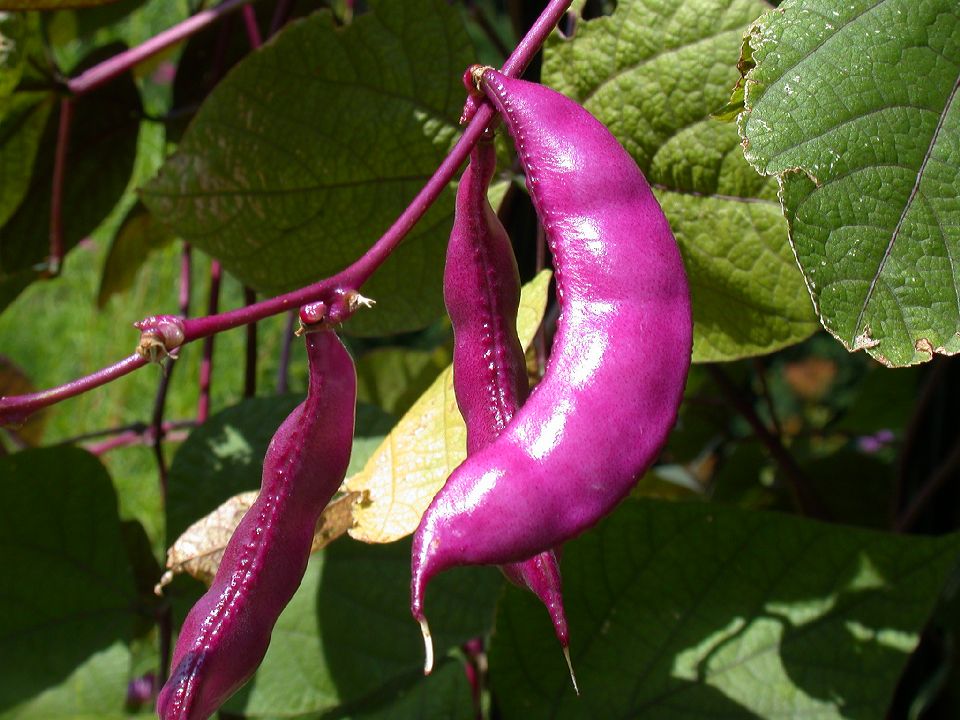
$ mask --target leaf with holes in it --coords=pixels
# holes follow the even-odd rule
[[[657,3],[621,0],[612,15],[578,23],[573,39],[551,38],[546,47],[543,70],[544,82],[579,102],[605,124],[637,161],[655,191],[680,246],[691,287],[694,328],[693,361],[700,362],[728,360],[767,353],[808,337],[818,326],[791,248],[773,180],[759,176],[743,159],[735,126],[710,119],[709,115],[724,104],[738,75],[733,65],[746,28],[770,6],[761,0],[675,0]]]
[[[270,294],[299,287],[338,272],[361,256],[400,214],[439,165],[459,133],[458,120],[465,96],[459,73],[474,57],[459,10],[443,0],[380,1],[371,3],[371,11],[344,28],[337,28],[329,12],[321,11],[287,26],[275,39],[237,64],[204,102],[175,153],[142,192],[143,202],[179,235],[222,261],[226,269],[251,287]],[[357,314],[345,327],[349,333],[378,334],[421,328],[443,314],[441,283],[444,249],[453,215],[453,194],[447,189],[365,287],[365,293],[380,301],[375,312]]]
[[[960,154],[960,18],[955,0],[851,0],[842,3],[787,2],[755,23],[744,43],[745,77],[745,111],[738,120],[747,158],[761,173],[777,176],[795,250],[824,326],[850,350],[863,349],[888,366],[902,366],[929,360],[934,353],[952,354],[960,351]]]

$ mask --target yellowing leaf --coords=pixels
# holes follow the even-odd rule
[[[353,506],[354,525],[348,532],[354,538],[365,542],[380,543],[391,542],[410,534],[415,530],[423,513],[452,470],[466,457],[466,431],[456,403],[453,387],[452,370],[448,365],[401,419],[370,458],[363,470],[346,481],[347,490],[367,493],[366,501]],[[543,271],[522,289],[517,325],[519,337],[525,349],[531,344],[544,315],[551,273]]]
[[[156,594],[161,594],[163,587],[170,583],[176,574],[185,572],[209,586],[217,571],[226,546],[243,517],[259,495],[259,491],[247,491],[231,497],[206,516],[191,525],[174,543],[167,551],[166,571],[155,589]],[[345,533],[352,523],[351,509],[354,504],[361,501],[361,493],[348,493],[333,501],[326,507],[317,522],[311,552],[322,548]]]

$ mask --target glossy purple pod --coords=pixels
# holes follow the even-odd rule
[[[342,482],[348,466],[353,436],[356,396],[356,373],[350,356],[332,329],[306,333],[309,368],[308,396],[280,425],[265,454],[260,495],[240,522],[228,544],[211,587],[192,608],[183,624],[173,656],[171,675],[158,696],[157,711],[161,720],[198,720],[211,716],[254,672],[265,655],[276,620],[299,586],[307,566],[316,520]]]
[[[447,250],[444,277],[444,297],[454,334],[453,377],[456,400],[467,427],[467,455],[472,455],[496,439],[528,396],[529,388],[525,358],[516,330],[520,293],[520,281],[511,241],[487,199],[487,190],[497,165],[493,142],[485,139],[475,147],[458,187],[454,224]],[[512,582],[535,593],[546,606],[561,646],[566,650],[569,644],[568,627],[562,601],[561,577],[556,555],[551,549],[526,560],[505,565],[500,568]]]
[[[496,441],[465,459],[428,507],[414,536],[412,611],[422,615],[423,590],[428,580],[439,571],[461,564],[503,564],[532,556],[583,532],[614,508],[656,458],[674,424],[690,362],[692,325],[688,284],[679,251],[664,214],[636,163],[605,127],[577,103],[541,85],[509,78],[490,68],[475,69],[478,86],[498,110],[515,142],[533,201],[553,253],[561,314],[545,376]]]

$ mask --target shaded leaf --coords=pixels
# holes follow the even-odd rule
[[[342,539],[312,556],[302,585],[278,621],[265,659],[254,678],[227,703],[224,710],[250,717],[285,717],[338,709],[337,715],[355,716],[350,712],[382,707],[386,717],[394,717],[383,706],[401,693],[409,693],[431,681],[422,677],[423,649],[419,628],[408,612],[410,541],[384,545],[368,545]],[[440,659],[467,639],[490,632],[496,598],[504,581],[494,568],[460,568],[442,575],[432,582],[428,599],[428,611]],[[416,690],[423,702],[427,698]]]
[[[102,309],[112,295],[126,291],[132,286],[139,270],[147,260],[150,253],[166,246],[175,239],[172,233],[152,216],[142,205],[136,204],[130,211],[112,241],[104,263],[97,298],[97,306]]]
[[[0,226],[4,225],[23,200],[30,186],[35,160],[50,112],[56,102],[52,93],[32,92],[18,92],[3,103],[5,111],[0,118]]]
[[[746,111],[738,120],[747,158],[761,173],[777,176],[795,250],[824,326],[851,351],[863,349],[886,365],[901,366],[929,360],[933,353],[952,354],[960,350],[960,232],[960,174],[956,171],[960,158],[960,18],[954,0],[852,0],[846,3],[787,2],[755,23],[746,41],[756,67],[746,73]]]
[[[4,659],[4,680],[0,685],[0,718],[33,719],[96,717],[115,717],[122,714],[130,657],[127,645],[137,616],[135,583],[121,535],[116,498],[109,476],[95,457],[79,449],[62,447],[25,451],[0,460],[0,481],[5,499],[0,509],[0,542],[4,555],[4,581],[0,601],[0,654]]]
[[[474,58],[459,11],[441,0],[417,0],[400,3],[380,1],[348,27],[338,29],[326,11],[288,25],[273,41],[239,63],[203,104],[177,151],[143,192],[144,202],[180,235],[220,259],[228,270],[246,284],[268,294],[292,289],[332,274],[356,259],[387,229],[439,164],[456,136],[464,95],[458,72]],[[376,311],[356,316],[348,324],[349,332],[384,334],[420,328],[442,314],[441,284],[443,252],[452,217],[453,197],[447,190],[363,291],[380,302]]]
[[[444,349],[437,349],[429,352],[404,348],[384,347],[364,354],[357,362],[358,398],[378,406],[395,415],[404,413],[421,394],[427,389],[438,373],[450,363],[450,353]]]
[[[803,339],[816,329],[815,318],[789,243],[773,182],[758,176],[741,157],[736,128],[710,119],[708,115],[726,101],[737,74],[733,66],[744,29],[769,6],[761,0],[679,0],[667,4],[620,0],[612,15],[578,23],[576,35],[570,41],[552,37],[546,48],[543,71],[544,82],[584,105],[613,132],[637,161],[654,188],[679,243],[691,285],[694,322],[694,362],[726,360],[770,352]]]
[[[490,655],[491,685],[506,718],[544,718],[652,717],[661,718],[745,718],[797,717],[874,719],[884,717],[894,686],[960,550],[960,535],[932,538],[900,536],[819,523],[788,516],[703,505],[629,501],[595,529],[564,546],[565,603],[571,630],[571,654],[583,695],[575,698],[543,609],[531,595],[509,587],[499,608]]]
[[[413,405],[370,458],[361,472],[348,478],[345,485],[348,490],[367,493],[366,500],[355,508],[355,526],[349,531],[351,536],[365,542],[391,542],[412,533],[417,527],[420,517],[449,474],[466,456],[466,430],[457,406],[453,389],[452,368],[448,366]],[[519,337],[524,348],[529,347],[541,322],[546,305],[551,273],[544,270],[522,289],[517,325]]]

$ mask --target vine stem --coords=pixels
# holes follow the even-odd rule
[[[960,444],[956,444],[951,451],[935,470],[928,480],[897,519],[894,525],[894,530],[899,533],[907,532],[913,527],[923,511],[927,509],[938,492],[952,479],[956,480],[960,466]]]
[[[427,182],[383,236],[355,262],[339,273],[310,285],[245,307],[184,321],[184,344],[297,308],[304,304],[321,300],[336,288],[360,289],[396,248],[439,196],[453,178],[493,118],[494,111],[490,103],[482,103],[457,142]],[[122,361],[89,375],[54,388],[35,393],[0,398],[0,424],[23,421],[34,411],[102,385],[145,365],[147,361],[134,353]],[[551,0],[501,68],[506,76],[517,77],[533,58],[566,11],[572,0]],[[219,10],[230,4],[234,8],[249,0],[227,1],[213,10]]]
[[[287,21],[291,13],[293,4],[293,0],[279,0],[276,4],[274,12],[269,29],[269,36],[273,36]]]
[[[791,454],[786,449],[779,438],[770,432],[757,413],[751,402],[744,398],[729,377],[717,365],[707,365],[706,367],[713,380],[734,407],[752,428],[757,437],[766,448],[788,481],[796,505],[803,515],[819,519],[829,519],[829,512],[823,504],[810,482]]]
[[[254,9],[251,5],[246,5],[242,10],[242,14],[249,43],[252,49],[257,50],[262,44],[262,37],[257,22],[257,18]]]
[[[47,262],[47,272],[52,276],[59,275],[64,255],[63,220],[63,201],[70,136],[73,114],[73,101],[69,98],[63,98],[60,103],[60,109],[52,179],[49,231],[49,256]]]
[[[199,376],[199,398],[197,412],[197,421],[199,425],[205,422],[209,415],[210,403],[210,394],[213,364],[214,335],[211,334],[205,338]],[[210,280],[208,306],[208,315],[215,315],[218,310],[222,269],[219,261],[213,260],[210,267]]]
[[[96,65],[66,82],[67,89],[75,95],[82,95],[108,82],[131,69],[135,65],[176,43],[193,35],[222,17],[248,4],[251,0],[226,0],[215,7],[200,12],[160,33],[152,38],[126,51],[119,53]]]

